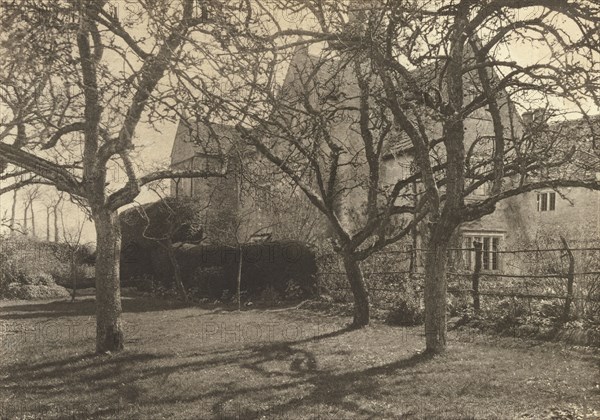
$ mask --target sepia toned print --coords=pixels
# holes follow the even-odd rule
[[[600,5],[595,0],[395,0],[0,0],[0,288],[1,418],[208,418],[439,418],[600,419]]]

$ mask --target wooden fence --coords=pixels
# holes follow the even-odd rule
[[[585,247],[571,248],[566,240],[562,240],[562,247],[539,249],[498,250],[498,254],[511,255],[521,255],[528,265],[536,264],[538,268],[559,263],[559,269],[548,270],[540,269],[529,272],[491,271],[483,269],[482,243],[474,243],[472,248],[452,248],[451,252],[475,251],[474,267],[468,269],[463,268],[458,270],[451,263],[447,272],[448,292],[456,296],[469,296],[474,311],[480,311],[484,300],[488,299],[509,298],[531,300],[561,300],[563,321],[569,320],[574,303],[600,304],[600,247]],[[382,293],[387,295],[387,300],[392,301],[406,293],[408,283],[422,298],[423,270],[413,263],[416,254],[426,252],[423,248],[414,250],[386,251],[375,255],[376,262],[367,260],[362,265],[363,271],[368,288],[375,305]],[[324,259],[336,260],[337,256],[330,254],[319,257],[319,285],[329,293],[337,293],[338,300],[351,301],[350,289],[345,280],[345,274],[340,264],[321,264]],[[588,255],[586,260],[576,257],[582,253]],[[504,286],[509,282],[513,286],[509,291]],[[552,294],[548,289],[554,289]]]

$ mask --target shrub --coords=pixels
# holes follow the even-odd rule
[[[31,282],[29,284],[33,285],[50,286],[54,286],[55,282],[53,278],[50,274],[46,273],[36,273],[36,274],[32,276]]]
[[[153,267],[156,265],[159,266],[162,261],[155,261],[152,257],[150,249],[132,241],[123,244],[121,251],[120,266],[120,280],[122,286],[131,285],[142,288],[148,288],[138,281],[141,279],[149,279],[154,277]]]
[[[509,330],[519,325],[522,318],[527,315],[528,309],[522,300],[513,298],[506,298],[501,300],[496,306],[486,313],[487,317],[496,320],[496,328],[501,331],[504,330]]]
[[[202,239],[202,230],[197,227],[198,217],[202,210],[194,200],[178,198],[169,198],[154,203],[144,204],[143,209],[133,208],[122,212],[120,216],[122,239],[121,266],[121,282],[125,285],[133,277],[152,276],[167,289],[172,288],[174,273],[166,251],[153,238],[159,238],[171,234],[173,243],[181,242],[187,244],[176,249],[176,257],[181,269],[183,284],[189,290],[194,289],[195,293],[203,297],[219,298],[225,290],[236,290],[237,266],[240,259],[239,249],[235,246],[206,245],[196,246],[190,245]],[[305,244],[295,241],[276,241],[264,243],[251,243],[242,245],[241,255],[243,260],[241,288],[250,295],[256,295],[266,288],[271,287],[283,295],[289,282],[299,285],[303,296],[316,294],[316,266],[314,253]]]
[[[7,288],[5,297],[13,299],[31,300],[42,299],[47,299],[66,298],[70,297],[70,294],[64,287],[53,284],[54,285],[37,285],[14,283],[10,283]]]
[[[284,292],[283,298],[286,300],[295,300],[304,297],[304,294],[300,286],[294,281],[289,281]]]
[[[412,299],[406,300],[399,300],[388,312],[386,320],[387,323],[393,325],[408,326],[421,325],[424,320],[424,314],[423,310],[420,306],[419,302]]]
[[[8,285],[12,283],[23,285],[52,287],[59,283],[67,286],[71,286],[71,272],[70,268],[71,252],[66,244],[41,241],[28,237],[12,237],[0,239],[0,297],[7,297],[14,292],[15,285],[11,286],[12,291],[8,291]],[[90,256],[91,247],[84,247],[75,255],[76,265],[76,273],[78,277],[78,283],[85,275],[86,271],[91,271],[80,262]],[[39,294],[45,296],[45,292],[31,294],[34,295]]]
[[[469,294],[461,293],[454,294],[448,293],[447,300],[447,311],[449,316],[452,317],[461,316],[472,307],[472,298]]]
[[[552,300],[548,301],[541,301],[539,304],[539,310],[533,313],[539,316],[539,317],[554,321],[559,321],[563,315],[564,307],[564,302],[560,300]]]
[[[170,232],[174,232],[172,242],[199,242],[202,238],[202,230],[195,227],[204,208],[198,206],[198,202],[192,198],[184,197],[167,197],[162,200],[142,205],[142,208],[131,208],[124,211],[119,215],[123,244],[134,242],[144,248],[152,247],[156,244],[152,238],[163,238]],[[148,219],[143,216],[144,212]]]

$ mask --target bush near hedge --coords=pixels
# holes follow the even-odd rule
[[[171,233],[171,242],[199,242],[202,238],[202,230],[197,227],[198,217],[197,202],[187,198],[166,197],[165,199],[124,210],[119,215],[122,239],[122,249],[132,243],[143,249],[154,248],[157,244],[154,239],[164,238]]]
[[[49,285],[37,285],[13,283],[9,283],[6,288],[6,290],[2,297],[4,298],[11,299],[32,300],[68,298],[71,296],[67,289],[61,286],[55,284]]]
[[[70,277],[70,264],[71,252],[67,244],[44,241],[29,237],[9,237],[0,239],[0,271],[2,275],[16,281],[19,276],[26,276],[31,273],[48,273],[56,280]],[[75,260],[79,267],[93,264],[93,252],[90,246],[83,245],[74,253]]]
[[[65,245],[46,242],[26,237],[0,238],[0,298],[17,299],[44,299],[69,297],[69,293],[65,288],[56,284],[57,280],[63,279],[70,275],[69,264],[64,257],[68,255],[65,251]]]

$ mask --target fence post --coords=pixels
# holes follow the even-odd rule
[[[569,260],[569,266],[567,276],[567,293],[564,307],[562,317],[562,322],[567,322],[569,318],[570,314],[570,308],[572,304],[573,298],[573,286],[574,282],[575,262],[574,256],[565,238],[562,235],[560,238],[562,242]]]
[[[475,312],[480,312],[480,301],[479,286],[480,276],[482,265],[482,243],[477,241],[473,241],[473,245],[475,249],[475,263],[474,270],[472,274],[472,285],[473,305]]]

